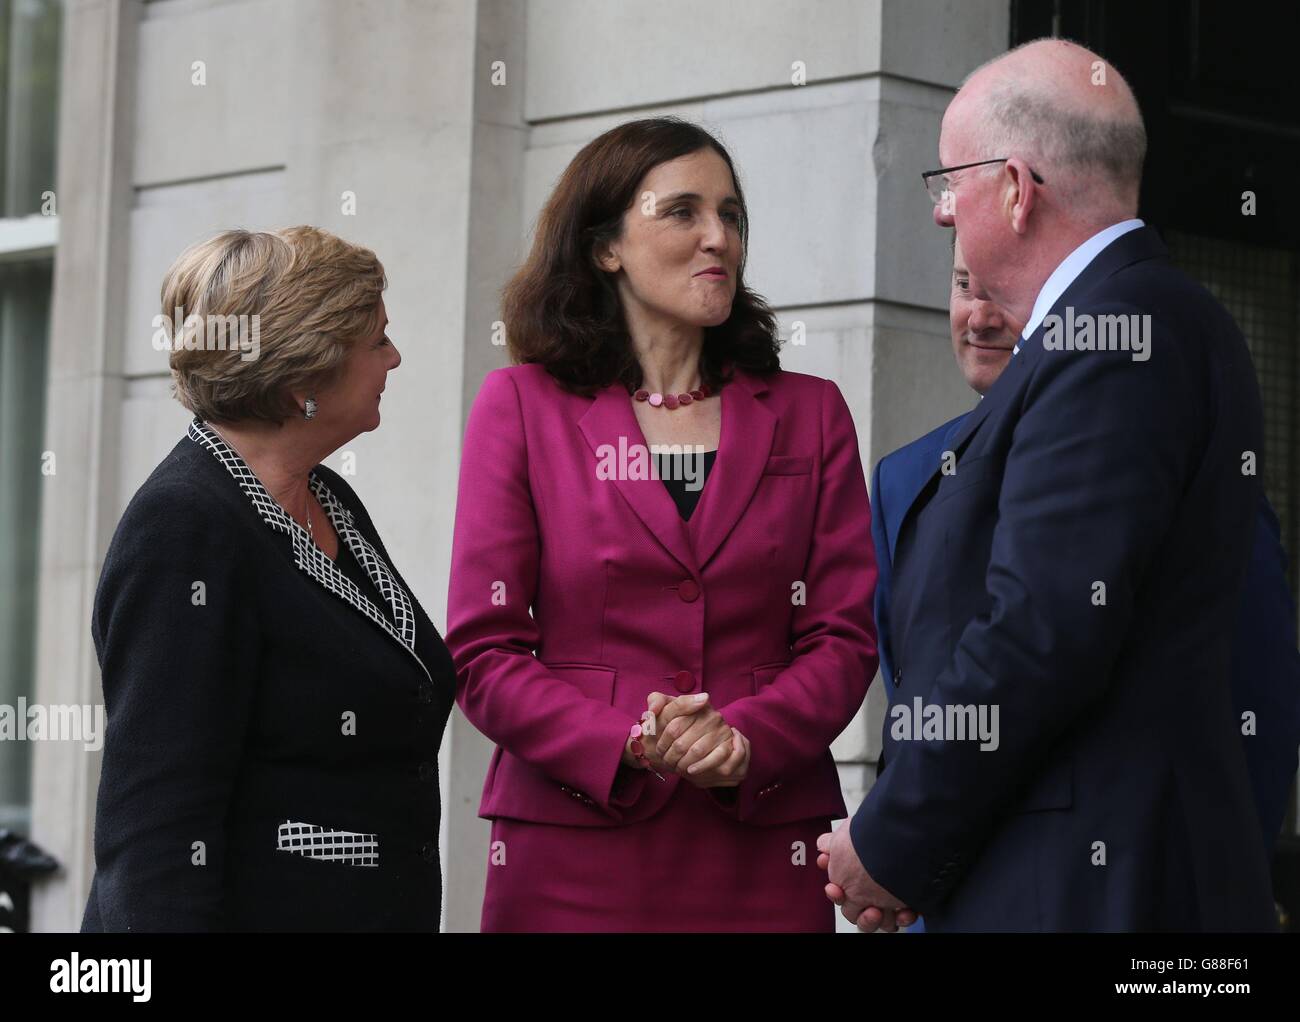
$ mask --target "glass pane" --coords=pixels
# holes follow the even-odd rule
[[[63,0],[0,0],[0,44],[4,50],[4,67],[0,82],[3,89],[3,193],[1,216],[20,216],[40,212],[44,193],[55,190],[59,65],[59,45]]]
[[[1295,252],[1169,231],[1166,238],[1172,262],[1202,284],[1230,311],[1245,336],[1257,373],[1263,404],[1265,434],[1264,489],[1280,520],[1284,544],[1292,565],[1289,577],[1294,592],[1300,589],[1300,340],[1297,336],[1297,311],[1300,307],[1300,259]]]
[[[1300,254],[1290,251],[1169,231],[1166,238],[1173,263],[1198,280],[1232,313],[1248,343],[1257,373],[1263,405],[1265,434],[1264,489],[1280,520],[1284,545],[1290,560],[1289,580],[1294,595],[1300,591],[1300,331]],[[1282,829],[1285,834],[1297,832],[1297,805],[1294,798]]]
[[[42,461],[46,383],[46,360],[51,284],[50,264],[0,264],[0,703],[17,709],[19,698],[34,699],[35,639],[40,502],[43,489]],[[30,744],[24,741],[0,741],[0,825],[27,832],[30,794]]]

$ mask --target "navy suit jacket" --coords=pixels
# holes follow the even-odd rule
[[[984,752],[976,741],[914,739],[885,722],[885,769],[849,824],[857,853],[876,880],[926,916],[929,930],[1264,930],[1275,928],[1266,853],[1228,680],[1233,630],[1223,622],[1237,621],[1262,493],[1257,476],[1243,472],[1242,453],[1262,449],[1262,416],[1253,367],[1236,324],[1209,294],[1171,267],[1155,231],[1143,227],[1112,242],[1074,281],[1053,307],[1054,314],[1149,315],[1150,359],[1137,362],[1128,351],[1057,351],[1044,348],[1040,326],[972,413],[938,431],[938,449],[953,451],[957,471],[945,475],[936,457],[907,483],[915,499],[899,502],[877,489],[880,562],[904,565],[881,589],[883,654],[895,703],[997,708],[998,748]]]
[[[1296,610],[1286,579],[1287,560],[1277,517],[1266,498],[1261,497],[1254,525],[1252,552],[1232,646],[1230,683],[1237,722],[1247,710],[1255,715],[1256,732],[1242,737],[1255,805],[1266,846],[1273,847],[1286,814],[1300,746],[1300,649],[1297,645]],[[873,472],[871,488],[873,538],[879,575],[874,601],[882,679],[891,703],[895,690],[889,618],[889,597],[894,571],[894,550],[903,513],[911,506],[946,449],[949,438],[965,418],[964,413],[879,460]]]

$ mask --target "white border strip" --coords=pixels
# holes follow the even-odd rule
[[[12,260],[49,255],[53,253],[58,241],[59,227],[57,217],[35,214],[20,218],[0,218],[0,260]]]

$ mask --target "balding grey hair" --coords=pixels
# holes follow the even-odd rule
[[[1010,80],[993,86],[981,105],[987,120],[981,134],[981,146],[987,148],[987,158],[1019,156],[1046,177],[1054,170],[1062,172],[1078,186],[1084,187],[1098,176],[1110,182],[1118,196],[1136,195],[1140,184],[1147,143],[1146,132],[1140,116],[1135,120],[1121,120],[1091,115],[1056,103],[1044,95]],[[1042,166],[1034,165],[1035,156]]]

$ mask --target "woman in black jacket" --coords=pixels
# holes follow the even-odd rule
[[[437,753],[454,696],[454,675],[446,646],[391,561],[356,493],[320,461],[379,422],[379,394],[400,357],[385,334],[384,271],[373,253],[312,227],[270,233],[226,232],[182,254],[163,282],[164,318],[176,394],[197,418],[129,504],[109,549],[95,599],[92,630],[102,675],[108,720],[95,828],[96,871],[82,930],[438,930],[441,898]],[[214,318],[237,332],[223,347],[212,345]]]

